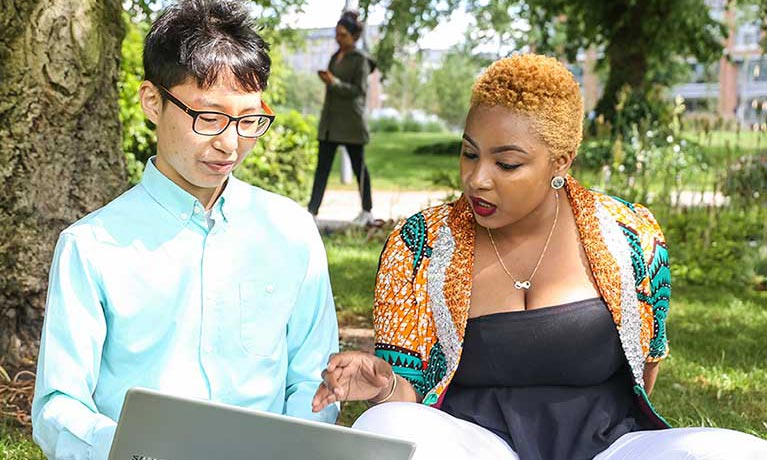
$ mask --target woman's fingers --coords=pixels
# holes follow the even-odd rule
[[[332,394],[328,388],[322,382],[319,386],[312,400],[312,410],[317,413],[329,404],[325,402],[328,398]]]

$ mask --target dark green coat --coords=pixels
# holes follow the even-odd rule
[[[367,79],[370,72],[370,63],[367,56],[361,50],[355,49],[344,56],[340,62],[336,62],[337,51],[331,58],[327,69],[335,76],[334,82],[326,87],[326,92],[318,130],[318,140],[354,144],[367,144],[369,139],[365,110],[367,94]]]

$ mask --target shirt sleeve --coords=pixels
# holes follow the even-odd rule
[[[668,249],[662,230],[652,213],[644,206],[636,204],[635,209],[641,220],[642,230],[642,247],[645,257],[650,293],[649,302],[652,308],[653,318],[653,329],[647,358],[646,362],[657,362],[667,357],[669,353],[669,346],[666,327],[666,321],[669,313],[671,292],[671,276]]]
[[[366,57],[362,56],[360,58],[360,63],[357,67],[355,73],[350,81],[344,81],[336,76],[328,87],[328,90],[334,94],[346,97],[352,98],[360,96],[364,96],[367,92],[367,79],[370,69],[368,61]]]
[[[309,248],[310,253],[307,272],[300,289],[296,305],[288,323],[287,337],[288,351],[288,366],[286,386],[285,414],[306,419],[334,423],[338,417],[339,407],[337,403],[328,406],[317,414],[311,411],[311,401],[322,380],[321,373],[328,361],[330,354],[338,352],[338,327],[327,264],[327,258],[322,241],[311,220],[304,224],[313,228]]]
[[[49,277],[47,304],[38,360],[36,384],[32,410],[33,434],[35,440],[49,459],[88,460],[107,460],[117,422],[99,412],[92,397],[98,380],[103,343],[106,335],[106,322],[94,271],[83,254],[73,235],[64,233],[60,237],[55,250]]]

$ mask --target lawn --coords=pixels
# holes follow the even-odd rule
[[[735,286],[708,287],[675,285],[668,327],[672,354],[661,366],[661,372],[653,396],[657,409],[675,426],[710,426],[732,428],[767,438],[767,292],[754,292]],[[328,235],[325,239],[331,276],[339,317],[342,324],[369,327],[371,323],[374,279],[380,252],[386,235],[383,231],[371,234],[358,231]],[[32,443],[28,434],[0,423],[0,460],[42,459],[40,452]],[[361,402],[344,405],[340,422],[347,425],[366,407]]]
[[[371,177],[371,184],[375,190],[427,190],[444,188],[444,185],[435,184],[435,176],[448,174],[457,176],[459,151],[442,154],[414,154],[415,149],[420,146],[459,139],[458,134],[444,133],[396,133],[373,132],[365,154]],[[690,177],[683,174],[686,189],[711,189],[711,182],[717,178],[721,166],[740,155],[748,155],[767,151],[767,133],[744,131],[739,133],[718,131],[707,134],[700,132],[685,132],[684,137],[689,141],[701,145],[705,152],[705,157],[712,167],[707,174],[696,173]],[[340,184],[340,155],[336,155],[332,173],[329,182],[329,188],[351,190],[356,189],[356,181],[349,184]],[[594,184],[601,182],[601,173],[583,170],[574,173],[583,183]],[[660,186],[656,183],[653,189]]]
[[[42,453],[32,441],[28,433],[22,431],[17,428],[7,425],[0,419],[0,460],[46,460]]]
[[[443,188],[434,184],[433,177],[441,172],[453,173],[458,171],[458,151],[453,155],[417,155],[412,152],[419,146],[450,140],[458,139],[458,135],[447,133],[377,133],[372,133],[371,142],[366,149],[365,157],[370,173],[372,187],[376,190],[427,190]],[[356,181],[345,185],[340,183],[340,156],[337,153],[328,186],[335,189],[356,189]]]

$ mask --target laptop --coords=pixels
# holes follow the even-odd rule
[[[183,398],[141,388],[132,388],[127,392],[108,460],[381,460],[410,460],[416,446],[410,442],[325,423],[311,421],[202,400]]]

